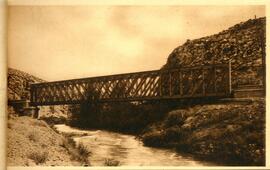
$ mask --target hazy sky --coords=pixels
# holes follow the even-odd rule
[[[265,16],[265,8],[262,6],[10,6],[8,13],[8,63],[9,67],[15,68],[32,74],[49,81],[103,75],[158,69],[166,62],[168,56],[174,48],[182,44],[188,39],[193,39],[217,33],[240,22],[245,21],[251,18]]]

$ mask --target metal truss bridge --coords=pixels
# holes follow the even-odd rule
[[[168,69],[123,74],[95,77],[85,78],[68,80],[42,83],[32,84],[30,85],[31,106],[54,105],[77,104],[88,101],[103,102],[113,102],[134,101],[157,100],[182,99],[191,98],[222,97],[228,97],[231,93],[231,66],[229,62],[228,64],[221,64],[202,66]]]

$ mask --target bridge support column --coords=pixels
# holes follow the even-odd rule
[[[24,109],[23,113],[24,111],[23,115],[28,116],[30,116],[34,118],[38,118],[39,116],[39,110],[41,110],[37,107],[28,107],[24,108]]]

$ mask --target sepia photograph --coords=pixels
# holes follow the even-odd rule
[[[120,167],[124,168],[139,167],[241,167],[266,167],[266,11],[266,5],[143,5],[118,5],[111,4],[65,5],[9,4],[7,8],[7,90],[6,163],[7,167]]]

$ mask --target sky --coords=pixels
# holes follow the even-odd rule
[[[8,66],[12,68],[18,69],[34,75],[45,80],[50,81],[106,75],[152,70],[158,69],[165,64],[170,53],[177,47],[181,45],[188,39],[194,39],[214,34],[226,29],[240,22],[257,17],[265,16],[265,10],[264,6],[101,6],[86,5],[82,6],[9,6],[8,13]]]

